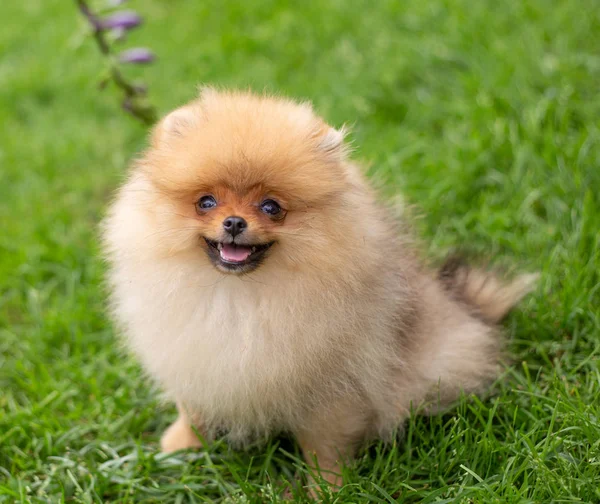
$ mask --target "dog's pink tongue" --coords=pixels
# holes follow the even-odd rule
[[[235,244],[223,244],[220,253],[222,259],[226,261],[233,262],[243,262],[249,257],[251,253],[251,249],[250,247],[234,245]]]

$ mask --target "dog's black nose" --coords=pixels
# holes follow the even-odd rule
[[[234,216],[230,216],[223,221],[223,229],[234,237],[239,234],[243,232],[247,226],[247,222],[242,217]]]

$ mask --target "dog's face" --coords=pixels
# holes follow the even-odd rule
[[[251,271],[258,267],[265,258],[269,250],[277,241],[277,227],[283,226],[287,212],[281,199],[264,193],[259,187],[249,188],[245,191],[237,192],[226,186],[212,188],[210,192],[199,197],[195,205],[199,218],[202,222],[202,237],[205,243],[207,255],[218,270],[230,273],[242,273]]]
[[[315,116],[310,107],[283,100],[240,93],[222,93],[206,89],[199,100],[170,114],[155,129],[152,147],[138,166],[151,182],[156,231],[162,239],[155,244],[169,254],[193,250],[204,255],[218,271],[230,274],[248,273],[269,262],[285,262],[288,266],[314,258],[315,254],[333,253],[350,222],[341,222],[336,213],[349,182],[344,164],[343,135]]]

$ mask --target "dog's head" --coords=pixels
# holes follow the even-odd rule
[[[137,169],[148,182],[151,195],[147,204],[154,215],[157,237],[154,244],[168,254],[196,248],[222,273],[250,273],[262,264],[279,262],[291,266],[309,262],[317,255],[326,263],[351,245],[344,238],[352,227],[352,212],[344,202],[344,196],[355,181],[345,159],[343,133],[329,126],[306,104],[297,104],[288,100],[239,92],[220,92],[206,88],[199,99],[169,114],[155,128],[150,149],[137,165]]]

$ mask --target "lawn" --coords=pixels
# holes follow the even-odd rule
[[[172,0],[129,1],[146,19],[126,44],[149,46],[159,55],[155,65],[127,70],[151,86],[151,97],[162,113],[193,97],[198,82],[271,90],[310,101],[333,125],[351,124],[355,158],[363,160],[386,196],[403,195],[428,258],[436,259],[461,246],[501,264],[542,273],[539,287],[504,324],[513,361],[487,399],[465,398],[453,412],[434,418],[412,417],[398,442],[368,446],[345,472],[346,484],[338,494],[324,495],[324,502],[456,502],[495,503],[600,502],[600,10],[595,0],[505,2],[457,0],[255,2]],[[102,279],[105,267],[98,251],[98,223],[130,159],[145,145],[146,129],[121,113],[115,94],[96,89],[102,62],[70,0],[4,0],[0,44],[0,502],[278,502],[282,483],[305,471],[295,445],[285,438],[239,453],[218,442],[201,452],[162,456],[157,451],[158,437],[176,414],[119,346],[119,339],[107,317]]]

